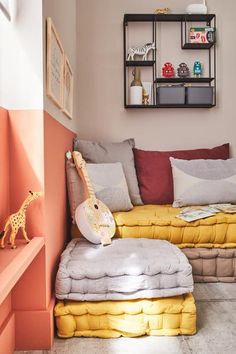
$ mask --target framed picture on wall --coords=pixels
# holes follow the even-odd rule
[[[72,119],[73,113],[73,73],[68,59],[65,55],[64,64],[64,68],[63,87],[63,107],[62,111],[71,119]]]
[[[46,59],[47,63],[46,84],[46,94],[59,108],[63,108],[63,88],[64,66],[64,51],[54,25],[51,18],[47,18],[47,49],[46,53],[47,57]]]

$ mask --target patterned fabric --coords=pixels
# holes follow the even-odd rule
[[[92,164],[86,164],[87,171],[95,193],[97,198],[103,202],[112,212],[119,211],[126,211],[131,210],[133,206],[130,199],[127,185],[122,166],[122,164],[118,162],[118,163]]]
[[[142,201],[140,196],[134,161],[133,149],[135,145],[134,139],[128,139],[120,143],[116,143],[94,142],[90,141],[82,140],[77,137],[74,141],[74,150],[81,152],[84,159],[89,163],[110,163],[121,162],[123,167],[126,179],[131,200],[134,205],[141,205]]]
[[[189,161],[185,160],[175,159],[171,157],[170,160],[172,168],[174,191],[174,200],[173,207],[179,207],[189,205],[204,205],[212,203],[236,203],[236,158],[225,160],[204,160],[202,159]]]

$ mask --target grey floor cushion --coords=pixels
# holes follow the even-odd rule
[[[67,299],[83,301],[122,300],[145,298],[152,298],[173,296],[188,293],[193,291],[193,287],[192,268],[184,254],[175,246],[164,240],[141,239],[113,239],[112,244],[108,246],[95,245],[83,240],[74,239],[70,242],[65,250],[62,254],[56,281],[56,297],[59,299]]]

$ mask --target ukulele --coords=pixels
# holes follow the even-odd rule
[[[79,229],[83,236],[91,242],[95,244],[103,243],[101,245],[106,245],[111,244],[111,239],[115,233],[115,222],[112,214],[106,205],[102,202],[96,198],[95,194],[86,169],[86,163],[82,157],[81,153],[74,151],[72,154],[75,165],[77,170],[81,177],[87,192],[88,198],[76,208],[75,217],[76,223]]]

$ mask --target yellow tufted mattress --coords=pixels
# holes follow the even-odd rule
[[[196,311],[195,302],[191,293],[183,296],[155,299],[141,300],[119,301],[87,302],[65,301],[61,301],[56,304],[54,312],[55,313],[57,329],[59,337],[67,338],[72,336],[87,337],[116,338],[121,336],[134,337],[145,335],[177,335],[182,334],[193,335],[196,331]]]
[[[161,206],[159,205],[145,205],[143,206],[136,206],[131,211],[125,212],[117,212],[113,214],[117,225],[116,236],[124,238],[128,237],[137,238],[150,238],[166,240],[176,245],[181,248],[190,247],[221,248],[231,248],[236,247],[236,214],[229,214],[219,213],[214,216],[189,223],[175,217],[181,209],[179,208],[174,208],[168,205]]]

